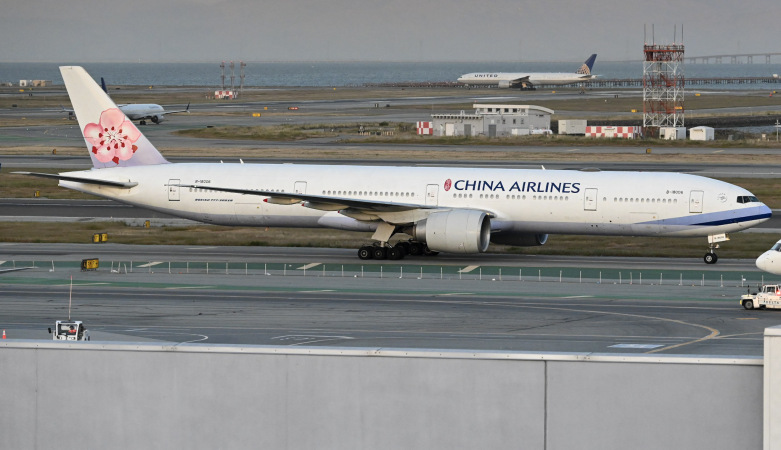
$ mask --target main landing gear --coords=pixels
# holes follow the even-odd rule
[[[378,241],[373,245],[362,246],[358,251],[359,258],[363,260],[373,259],[382,260],[386,259],[393,260],[399,260],[403,258],[407,255],[422,255],[433,256],[438,254],[438,252],[431,251],[425,244],[411,239],[408,241],[401,241],[392,246],[388,241],[397,232],[397,226],[384,222],[380,222],[371,239]]]
[[[417,256],[423,255],[430,256],[435,256],[439,253],[429,249],[425,244],[411,240],[399,242],[392,246],[388,244],[384,245],[378,244],[362,246],[358,251],[358,255],[361,260],[377,259],[378,260],[398,260],[403,259],[406,255]]]

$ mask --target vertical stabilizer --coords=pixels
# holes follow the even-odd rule
[[[597,56],[597,54],[592,54],[584,63],[576,73],[590,75],[593,68],[593,66]]]
[[[76,66],[61,66],[60,70],[82,133],[95,168],[121,167],[169,163],[126,116],[83,68]]]

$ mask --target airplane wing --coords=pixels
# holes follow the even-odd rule
[[[420,209],[440,209],[436,206],[423,205],[415,203],[393,202],[336,197],[296,193],[288,193],[269,191],[186,184],[175,184],[174,186],[240,194],[268,197],[265,201],[272,204],[291,205],[304,202],[304,206],[314,209],[329,211],[335,211],[349,208],[362,211],[375,213],[384,212],[396,212]]]
[[[510,81],[510,86],[515,87],[519,85],[531,85],[533,84],[529,82],[531,76],[528,75],[514,79]]]
[[[190,103],[188,103],[185,110],[175,110],[169,111],[171,110],[165,110],[162,112],[157,115],[162,115],[180,113],[185,113],[183,112],[189,113],[189,111]],[[150,118],[152,117],[148,117],[146,118]]]
[[[26,172],[11,172],[11,173],[45,178],[49,178],[67,181],[115,187],[125,188],[129,189],[138,185],[138,183],[129,181],[125,182],[120,181],[106,180],[70,176],[58,174]]]

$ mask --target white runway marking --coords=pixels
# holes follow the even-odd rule
[[[163,264],[163,262],[149,262],[149,263],[141,265],[136,266],[136,268],[152,267],[161,264]]]
[[[570,296],[560,297],[559,298],[563,299],[567,299],[586,298],[593,298],[596,296],[590,295],[578,295],[574,296]]]
[[[663,346],[663,344],[617,344],[608,347],[613,348],[634,349],[651,349],[658,348]]]
[[[305,265],[298,268],[298,270],[307,270],[318,266],[322,264],[320,263],[312,263]]]
[[[302,345],[335,340],[347,340],[354,339],[351,337],[344,336],[312,335],[287,335],[283,336],[273,337],[272,340],[289,341],[295,341],[289,345],[291,346]]]
[[[460,273],[468,273],[473,271],[479,267],[481,266],[473,265],[472,266],[468,266],[464,268],[459,270]]]
[[[469,295],[476,295],[473,293],[465,292],[461,293],[455,292],[457,293],[449,293],[437,294],[437,296],[450,296]]]
[[[207,289],[216,287],[214,286],[207,286],[203,285],[205,286],[183,286],[169,287],[163,288],[168,290],[189,289]]]

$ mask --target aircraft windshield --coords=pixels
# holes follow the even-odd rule
[[[739,203],[748,203],[759,202],[759,200],[754,196],[738,196],[737,201]]]
[[[781,251],[781,241],[779,241],[770,249],[776,251]]]

